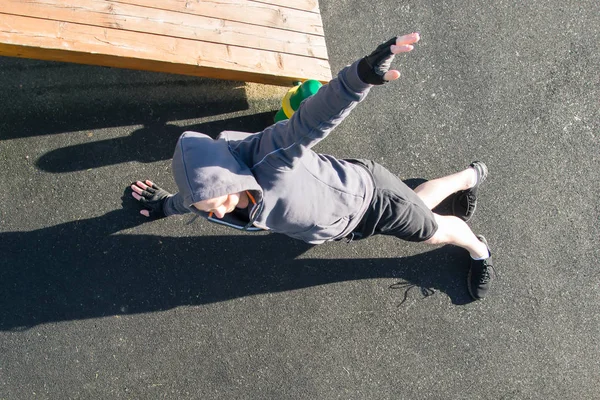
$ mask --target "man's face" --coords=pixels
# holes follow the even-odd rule
[[[240,201],[240,193],[235,193],[222,196],[215,198],[205,200],[192,204],[196,209],[210,213],[212,212],[218,219],[223,218],[224,215],[233,211]]]

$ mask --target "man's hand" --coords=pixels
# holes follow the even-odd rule
[[[392,61],[396,53],[397,54],[412,51],[414,47],[413,44],[417,43],[420,39],[419,33],[413,33],[393,38],[377,47],[374,52],[362,59],[358,65],[358,73],[359,77],[363,82],[375,85],[380,85],[390,81],[400,78],[400,72],[396,70],[389,70]]]
[[[144,182],[140,181],[134,182],[131,186],[132,191],[132,196],[143,204],[145,208],[140,211],[141,214],[147,217],[151,217],[157,219],[162,218],[166,216],[163,210],[163,204],[166,199],[172,195],[168,192],[155,185],[151,180],[147,180]]]

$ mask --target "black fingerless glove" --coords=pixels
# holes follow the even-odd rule
[[[395,37],[380,45],[369,55],[362,58],[358,65],[358,77],[365,83],[376,85],[387,83],[383,78],[385,74],[389,69],[394,58],[394,55],[391,50],[391,46],[396,43],[397,37]]]
[[[140,201],[149,212],[151,218],[157,219],[161,218],[166,217],[163,208],[164,203],[168,197],[172,196],[172,194],[168,192],[154,184],[153,183],[152,187],[148,187],[146,190],[142,191]]]

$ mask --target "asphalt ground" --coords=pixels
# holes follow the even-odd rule
[[[0,399],[600,399],[599,189],[600,5],[597,1],[539,1],[520,2],[448,1],[371,3],[324,0],[320,2],[332,70],[339,70],[396,33],[421,32],[422,39],[413,53],[396,58],[403,77],[398,82],[377,88],[316,150],[338,156],[372,158],[407,180],[430,179],[462,169],[475,159],[485,161],[490,171],[471,227],[489,240],[499,278],[485,301],[471,302],[466,289],[468,254],[450,246],[434,248],[378,236],[364,241],[311,246],[274,234],[241,234],[185,215],[146,223],[123,192],[129,183],[147,177],[173,191],[169,159],[178,135],[188,129],[215,135],[224,129],[258,131],[269,124],[285,88],[78,65],[0,58]]]

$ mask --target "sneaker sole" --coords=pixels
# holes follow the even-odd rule
[[[477,167],[479,166],[481,171],[481,175],[480,178],[474,187],[475,188],[477,188],[486,181],[488,174],[488,169],[485,163],[484,163],[480,161],[474,161],[468,166],[475,169],[478,171]]]
[[[477,208],[477,203],[476,201],[473,207],[473,210],[470,216],[462,215],[456,215],[459,214],[456,210],[456,204],[459,196],[463,194],[463,192],[459,192],[453,201],[452,206],[452,214],[458,218],[466,222],[469,222],[473,217]]]
[[[470,168],[474,168],[479,178],[475,186],[469,190],[473,189],[477,190],[486,180],[488,175],[488,169],[485,163],[478,161],[473,161],[469,166]],[[457,215],[456,206],[456,201],[459,196],[466,191],[457,192],[457,196],[454,200],[452,204],[452,211],[453,215],[461,219],[466,222],[469,222],[473,217],[477,208],[477,202],[473,205],[473,209],[470,216]],[[481,171],[481,173],[478,172]]]

